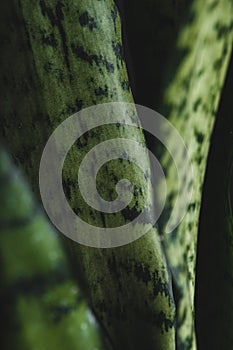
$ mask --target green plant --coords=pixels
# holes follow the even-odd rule
[[[70,247],[73,273],[86,294],[92,308],[116,349],[190,349],[196,349],[194,325],[194,303],[196,244],[204,177],[210,140],[231,52],[233,32],[232,1],[226,0],[220,2],[195,0],[187,9],[186,21],[171,37],[171,43],[177,41],[176,45],[165,49],[167,60],[160,73],[154,75],[160,78],[162,101],[159,109],[176,127],[185,141],[193,163],[195,178],[193,199],[187,214],[179,227],[171,235],[163,235],[164,225],[176,198],[174,180],[175,170],[166,152],[161,151],[161,162],[165,169],[168,187],[168,200],[164,217],[160,220],[159,229],[151,227],[148,233],[138,240],[126,246],[108,249],[85,247],[65,239],[63,244]],[[121,23],[116,4],[111,0],[93,1],[89,0],[72,2],[49,0],[34,1],[24,0],[11,0],[1,5],[0,26],[6,37],[1,39],[1,67],[3,73],[0,82],[3,99],[1,110],[2,119],[1,133],[15,159],[23,168],[34,190],[38,195],[38,172],[41,155],[46,142],[53,130],[64,120],[77,111],[89,106],[111,101],[134,102],[131,92],[125,65],[121,34]],[[64,188],[71,207],[85,220],[94,225],[111,226],[123,225],[131,220],[132,214],[141,212],[146,196],[146,180],[137,167],[127,161],[114,161],[104,166],[96,184],[105,200],[113,200],[115,195],[114,189],[117,179],[128,178],[136,185],[135,195],[128,212],[106,215],[89,208],[82,198],[76,182],[77,169],[84,155],[97,144],[109,138],[130,138],[145,146],[145,140],[141,129],[137,127],[138,117],[136,111],[130,117],[124,107],[121,112],[126,120],[135,120],[135,128],[124,125],[107,125],[91,131],[75,143],[69,152],[63,170]],[[167,0],[162,11],[169,18],[173,18],[170,12],[172,8]],[[150,175],[150,160],[145,156],[144,165]],[[159,71],[161,67],[152,65],[149,69]],[[168,143],[176,151],[171,138]],[[185,187],[180,197],[187,195]],[[150,204],[155,200],[151,193]],[[153,62],[154,49],[150,54]],[[160,240],[161,234],[164,238],[162,245]],[[182,169],[182,154],[179,161]],[[148,44],[153,45],[153,37]]]

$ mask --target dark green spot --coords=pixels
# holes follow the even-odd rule
[[[86,11],[79,17],[79,21],[81,25],[82,26],[86,26],[92,31],[97,28],[97,24],[94,18],[90,16],[88,12]]]

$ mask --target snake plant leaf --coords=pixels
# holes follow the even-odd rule
[[[1,13],[1,29],[7,34],[1,42],[1,63],[4,73],[0,85],[3,91],[2,122],[2,133],[15,158],[22,166],[35,190],[38,192],[38,170],[42,151],[49,136],[60,123],[74,113],[83,108],[105,102],[133,102],[125,66],[121,38],[121,24],[117,8],[112,0],[93,1],[89,0],[70,1],[45,0],[35,1],[24,0],[20,2],[12,0],[4,4]],[[148,233],[138,240],[123,247],[108,249],[99,249],[82,246],[74,242],[69,242],[73,252],[73,267],[78,280],[82,275],[82,283],[96,315],[107,331],[116,349],[127,350],[147,349],[170,350],[175,349],[175,310],[170,275],[157,232],[156,228],[150,227]],[[123,178],[129,178],[135,186],[134,198],[128,210],[112,215],[103,215],[87,206],[81,197],[77,187],[76,171],[84,153],[97,144],[109,138],[130,138],[145,146],[144,136],[138,125],[137,114],[129,116],[123,108],[122,112],[126,119],[135,120],[135,127],[127,127],[123,125],[104,126],[98,130],[92,130],[72,146],[64,165],[63,180],[65,191],[72,208],[91,224],[111,226],[128,223],[133,215],[140,212],[146,199],[147,179],[137,166],[127,161],[112,161],[103,168],[102,173],[97,182],[105,200],[113,200],[113,183]],[[148,178],[151,171],[148,156],[143,161]],[[139,223],[140,227],[144,229],[144,223]],[[152,206],[153,198],[148,197]]]
[[[209,348],[216,349],[230,349],[233,340],[232,335],[233,310],[232,269],[233,247],[232,248],[233,228],[233,224],[232,209],[230,195],[230,186],[232,186],[233,144],[232,92],[233,86],[233,59],[231,55],[231,61],[226,80],[222,94],[215,127],[211,140],[211,147],[207,165],[204,188],[199,227],[197,265],[196,288],[195,304],[196,310],[196,324],[198,345],[200,349],[205,349]]]
[[[209,1],[203,2],[198,0],[193,2],[189,19],[180,32],[175,50],[174,58],[168,70],[166,84],[164,84],[164,95],[161,111],[177,129],[184,140],[192,162],[194,179],[192,200],[190,204],[186,215],[180,225],[170,234],[164,234],[164,245],[171,269],[176,287],[177,305],[178,349],[195,349],[194,322],[194,298],[195,280],[196,246],[204,177],[210,140],[229,61],[232,46],[233,32],[233,1]],[[166,172],[169,202],[166,208],[167,215],[163,217],[162,228],[164,233],[167,219],[175,205],[177,195],[176,191],[177,171],[168,154],[165,151],[161,158],[161,162]],[[184,183],[189,171],[184,167],[182,155],[180,153],[180,161],[178,165],[180,182]],[[175,152],[179,152],[172,139],[168,139],[168,146]],[[187,196],[188,189],[184,186],[184,191],[180,194],[181,198]],[[174,224],[180,211],[179,207],[174,217]]]
[[[32,349],[39,350],[52,349],[76,349],[84,350],[103,349],[102,338],[99,328],[83,297],[77,287],[69,270],[69,265],[64,252],[56,234],[39,208],[28,187],[21,175],[6,152],[1,145],[0,154],[0,187],[1,201],[0,224],[0,250],[1,272],[0,288],[1,306],[1,349],[13,349],[19,350]]]

